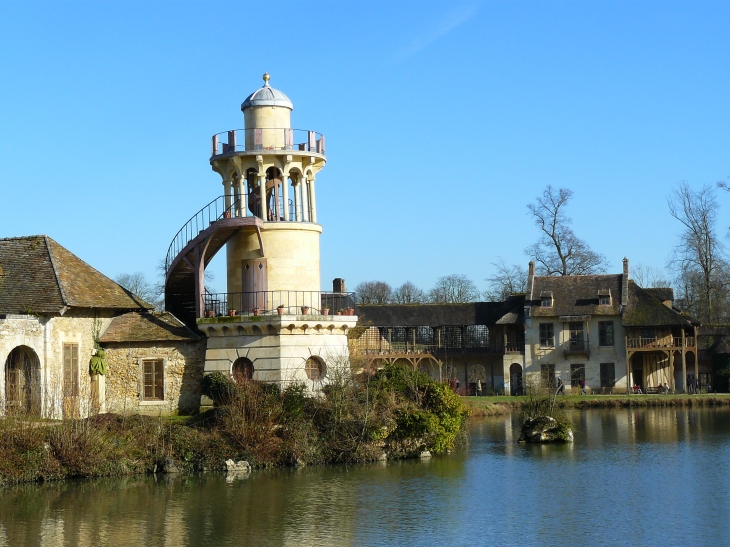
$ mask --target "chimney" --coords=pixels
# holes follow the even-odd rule
[[[629,273],[629,262],[628,258],[624,258],[623,261],[622,291],[621,299],[621,303],[622,307],[627,306],[628,302]]]
[[[344,293],[346,292],[345,285],[345,280],[342,278],[335,278],[333,281],[333,292],[336,293]]]
[[[526,290],[526,297],[524,305],[524,320],[525,324],[524,326],[526,332],[531,325],[530,315],[533,292],[535,269],[535,262],[530,260],[528,267],[528,274]]]

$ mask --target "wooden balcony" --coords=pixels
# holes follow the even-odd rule
[[[659,338],[626,338],[627,349],[634,350],[643,350],[647,351],[672,349],[677,350],[682,350],[682,337],[672,336],[667,336]],[[694,349],[696,346],[696,341],[694,337],[685,337],[684,342],[684,348],[690,348]]]

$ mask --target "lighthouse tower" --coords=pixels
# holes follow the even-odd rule
[[[247,97],[241,106],[244,116],[244,129],[231,131],[214,137],[211,167],[222,176],[224,191],[234,208],[245,210],[239,213],[259,217],[264,223],[259,235],[241,231],[227,242],[227,287],[229,293],[268,291],[321,291],[319,239],[323,227],[317,222],[315,179],[326,162],[324,136],[313,131],[292,129],[290,120],[293,104],[286,95],[269,85],[269,74],[264,74],[264,86]],[[321,307],[315,302],[284,301],[275,303],[288,307],[305,304],[316,310]],[[258,302],[260,308],[269,302]]]
[[[285,384],[292,381],[311,381],[313,389],[326,381],[328,368],[347,359],[347,331],[356,324],[353,295],[338,284],[337,292],[321,292],[319,238],[323,228],[318,222],[315,182],[317,174],[326,164],[324,136],[314,131],[293,129],[291,123],[292,101],[282,92],[270,86],[268,73],[263,75],[264,85],[249,95],[240,106],[244,116],[244,128],[220,133],[212,137],[211,167],[221,176],[223,187],[223,213],[206,230],[220,227],[216,241],[221,244],[225,236],[227,267],[227,292],[218,296],[198,291],[198,316],[205,310],[205,316],[197,319],[198,328],[208,336],[205,371],[220,370],[260,380]]]

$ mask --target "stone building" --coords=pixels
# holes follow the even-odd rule
[[[525,306],[526,374],[536,383],[552,387],[559,378],[576,392],[584,380],[589,390],[601,393],[626,391],[636,383],[644,391],[655,391],[666,383],[670,390],[686,391],[688,378],[700,375],[696,343],[698,322],[673,307],[673,293],[671,289],[643,289],[629,278],[629,260],[624,259],[623,274],[540,277],[535,275],[534,263],[530,263]]]
[[[132,367],[140,380],[133,387],[124,385],[127,395],[136,387],[138,402],[144,398],[144,364],[140,356],[161,357],[162,347],[148,353],[150,340],[139,340],[139,328],[126,333],[119,326],[129,321],[124,317],[152,318],[151,306],[93,268],[46,235],[0,239],[0,362],[4,365],[0,378],[0,414],[15,413],[57,418],[83,416],[94,410],[105,411],[107,403],[105,389],[108,382],[112,387],[111,393],[114,397]],[[108,330],[112,348],[106,376],[89,374],[89,360]],[[151,340],[184,354],[185,365],[195,374],[195,349],[179,349],[181,343],[199,347],[199,336],[187,337],[184,342],[163,337],[158,332]],[[201,372],[196,379],[181,383],[185,388],[167,391],[188,403],[189,395],[176,394],[187,390],[196,392],[199,400]],[[180,335],[180,326],[171,317],[154,320],[159,323],[157,330]],[[180,366],[177,357],[164,372],[166,385],[174,386]],[[120,345],[128,352],[122,357]]]

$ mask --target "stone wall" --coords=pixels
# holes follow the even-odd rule
[[[40,374],[39,386],[42,416],[59,419],[64,416],[85,416],[89,414],[91,400],[90,379],[88,366],[94,345],[94,330],[96,324],[102,333],[112,319],[110,314],[95,318],[92,313],[73,310],[69,310],[62,316],[8,315],[0,321],[0,364],[4,365],[0,378],[0,413],[4,413],[6,392],[5,379],[5,368],[8,356],[12,350],[18,347],[28,347],[38,358]],[[63,400],[63,344],[79,344],[78,365],[79,395],[66,401]]]
[[[115,343],[104,344],[108,368],[106,378],[106,411],[119,413],[172,414],[189,414],[199,410],[206,347],[204,339],[199,341]],[[164,363],[164,401],[142,401],[142,361],[146,359],[162,359]]]

